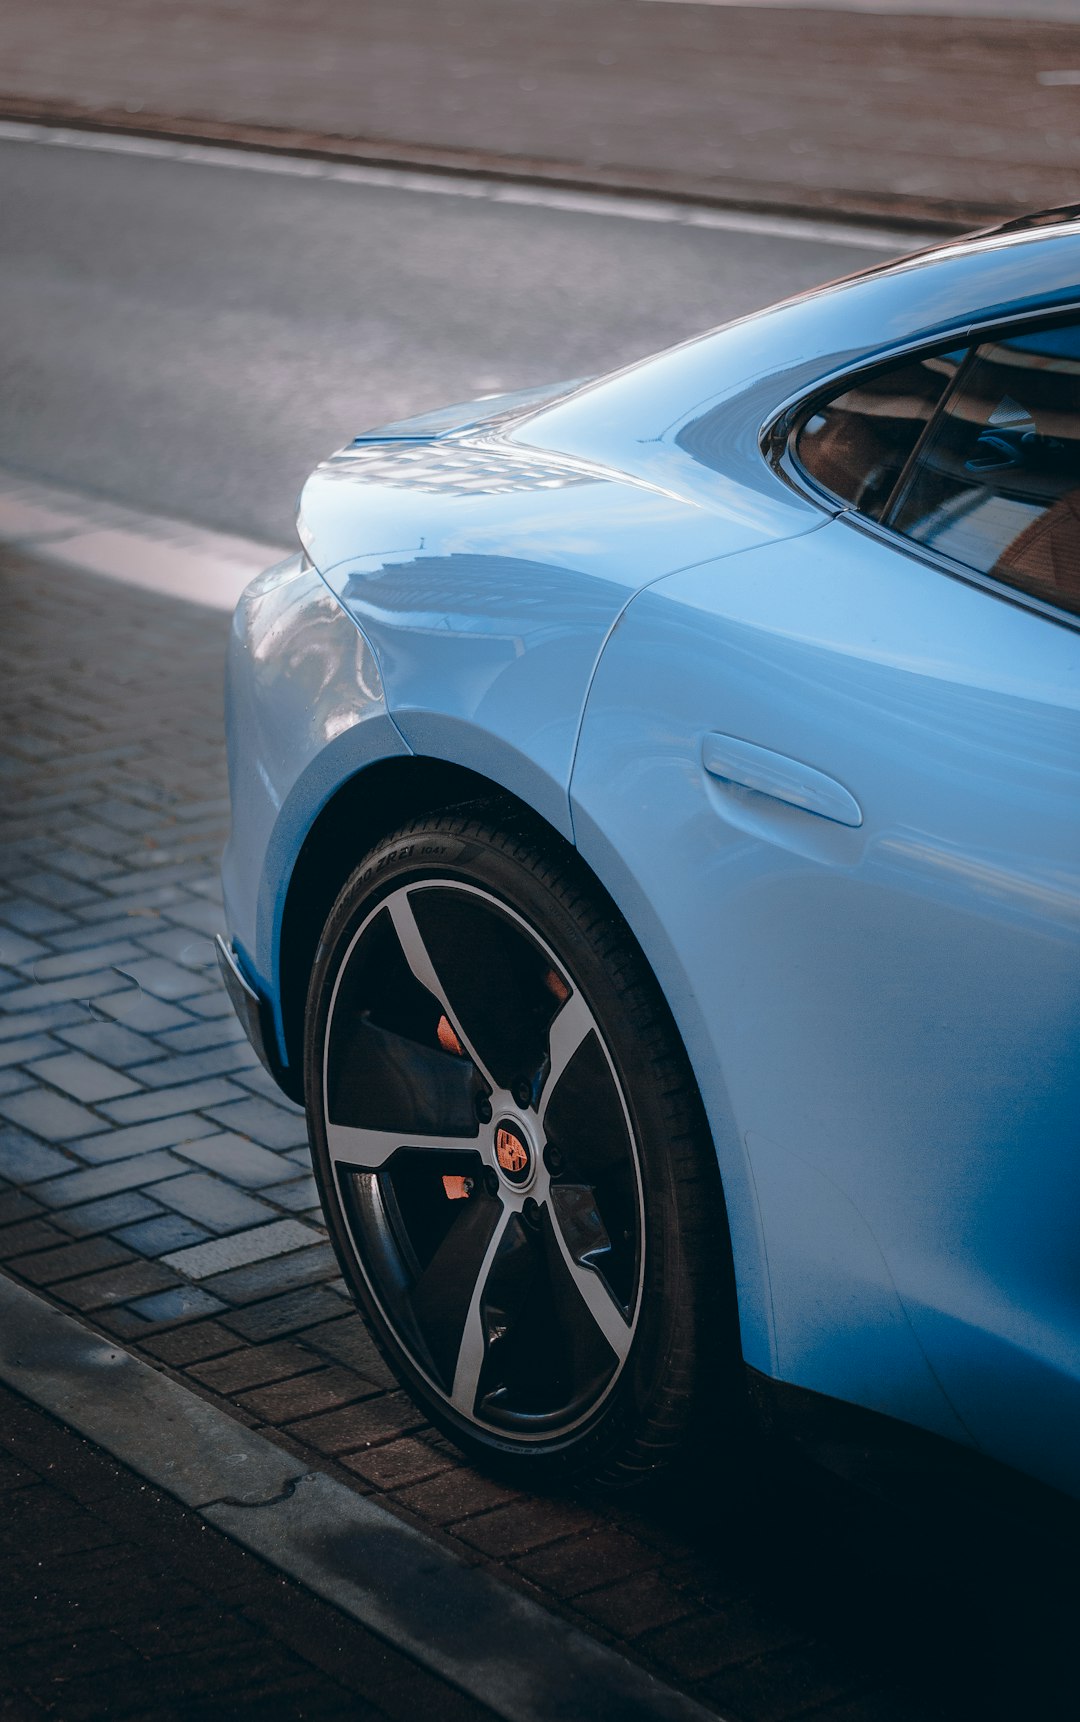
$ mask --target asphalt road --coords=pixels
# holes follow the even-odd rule
[[[289,541],[295,492],[314,462],[360,430],[389,418],[482,393],[603,371],[882,255],[863,247],[641,220],[141,157],[8,142],[0,149],[0,465],[155,511],[260,538]]]

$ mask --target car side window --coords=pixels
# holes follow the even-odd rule
[[[911,539],[1045,601],[1080,615],[1080,325],[990,340],[976,349],[892,504],[887,524]]]
[[[797,430],[794,446],[795,459],[819,485],[875,520],[880,520],[905,467],[941,399],[955,378],[964,350],[912,359],[864,380],[828,402],[815,407]]]

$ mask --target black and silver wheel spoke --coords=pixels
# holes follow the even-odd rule
[[[552,1222],[551,1231],[569,1276],[580,1297],[584,1310],[620,1362],[626,1357],[633,1335],[632,1326],[616,1302],[601,1275],[575,1251],[565,1229],[565,1207],[556,1198],[550,1205]],[[599,1235],[607,1239],[600,1222],[597,1228]],[[587,1191],[587,1197],[590,1202],[594,1200],[592,1191]]]
[[[382,1130],[339,1124],[328,1124],[326,1132],[330,1158],[335,1166],[351,1170],[374,1171],[382,1169],[399,1150],[405,1147],[428,1150],[442,1154],[476,1151],[476,1136],[465,1137],[452,1135],[431,1136],[399,1130]]]
[[[539,1120],[544,1123],[553,1095],[575,1056],[595,1027],[592,1016],[580,993],[575,990],[563,1004],[551,1023],[549,1034],[548,1063],[538,1107]]]
[[[497,1199],[483,1197],[461,1204],[462,1211],[455,1218],[443,1240],[412,1289],[410,1303],[451,1402],[471,1415],[486,1347],[480,1330],[479,1306],[495,1254],[506,1229],[509,1214]]]
[[[403,890],[391,898],[389,906],[394,928],[407,963],[415,978],[437,999],[465,1052],[490,1088],[497,1086],[461,1022],[457,1017],[419,927],[408,893]]]
[[[486,1303],[497,1257],[511,1227],[519,1223],[510,1209],[504,1208],[496,1224],[471,1292],[455,1365],[450,1395],[451,1401],[462,1414],[471,1417],[475,1409],[481,1375],[493,1340],[497,1335],[493,1332]]]

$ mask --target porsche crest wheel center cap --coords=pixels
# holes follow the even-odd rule
[[[519,1187],[529,1183],[533,1172],[533,1155],[518,1127],[509,1121],[503,1121],[497,1126],[495,1134],[495,1155],[501,1173],[508,1182]]]

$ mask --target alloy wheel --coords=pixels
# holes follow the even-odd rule
[[[322,1121],[329,1168],[350,1248],[350,1277],[358,1277],[403,1353],[452,1417],[514,1443],[554,1443],[589,1420],[611,1392],[629,1357],[640,1312],[644,1267],[643,1195],[639,1156],[623,1087],[596,1017],[566,964],[516,911],[489,891],[450,877],[420,877],[391,890],[367,910],[345,948],[332,987],[322,1044]]]

